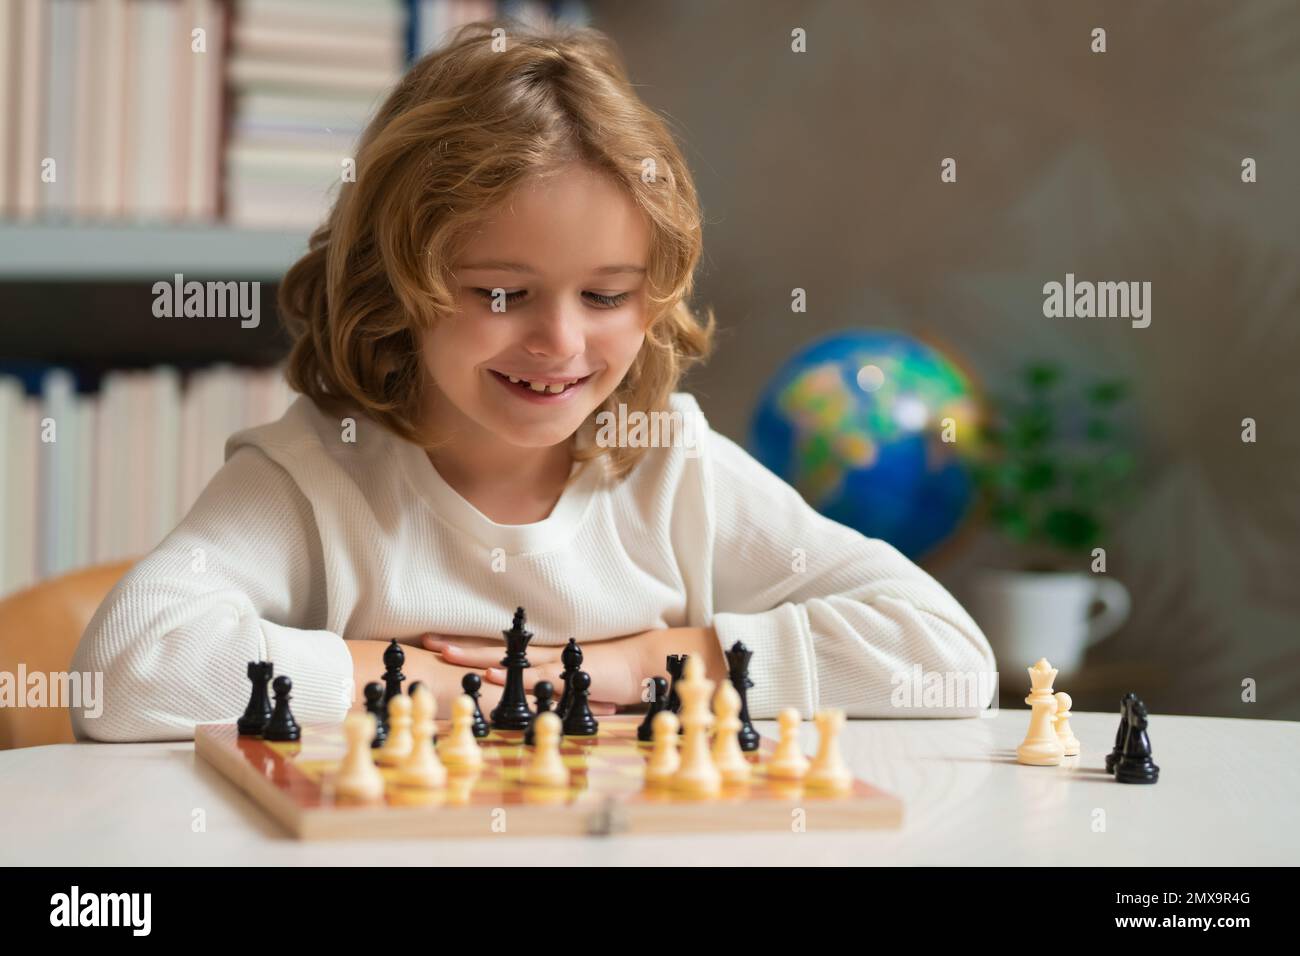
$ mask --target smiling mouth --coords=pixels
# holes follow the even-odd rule
[[[489,368],[492,374],[504,382],[522,390],[538,394],[560,394],[588,380],[591,376],[590,374],[580,378],[570,380],[551,382],[537,382],[506,374]]]

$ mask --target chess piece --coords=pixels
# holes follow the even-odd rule
[[[741,705],[739,718],[742,723],[739,732],[739,741],[742,751],[751,752],[758,750],[760,745],[760,736],[753,726],[748,710],[747,691],[754,686],[749,676],[749,665],[753,654],[743,642],[737,641],[725,655],[728,665],[729,679],[740,696]]]
[[[371,744],[372,748],[378,748],[382,746],[387,737],[387,731],[386,714],[383,699],[384,689],[382,684],[376,681],[366,684],[363,693],[365,701],[365,710],[375,718],[375,731]]]
[[[1075,736],[1069,723],[1069,716],[1072,705],[1072,698],[1066,692],[1057,692],[1055,696],[1057,703],[1057,707],[1054,718],[1054,730],[1063,747],[1063,756],[1078,756],[1081,750],[1081,743]]]
[[[678,682],[682,679],[687,655],[667,655],[666,666],[671,680],[666,709],[675,714],[679,714],[681,703],[677,688]]]
[[[1122,756],[1125,739],[1127,735],[1129,712],[1131,705],[1137,698],[1133,692],[1129,692],[1121,699],[1120,708],[1120,719],[1115,738],[1113,749],[1105,758],[1105,767],[1107,772],[1114,774],[1115,766]]]
[[[1031,717],[1026,737],[1017,749],[1017,759],[1019,763],[1034,766],[1059,766],[1064,755],[1064,748],[1055,731],[1053,723],[1058,701],[1053,695],[1052,684],[1057,672],[1043,657],[1032,667],[1027,669],[1031,679],[1031,690],[1025,701],[1031,708]]]
[[[405,660],[405,654],[397,640],[393,639],[385,650],[382,658],[385,668],[383,679],[385,689],[383,700],[386,717],[388,705],[392,698],[402,693],[402,684],[406,679],[401,669]]]
[[[568,785],[569,773],[560,754],[561,722],[557,715],[548,710],[540,712],[535,716],[532,727],[535,737],[535,746],[523,772],[523,782],[527,785],[560,788]]]
[[[468,673],[462,679],[462,691],[473,700],[474,704],[472,729],[475,737],[480,739],[489,736],[490,728],[481,711],[479,703],[479,699],[482,682],[481,676],[475,673]]]
[[[263,739],[271,741],[298,741],[301,737],[301,731],[290,709],[292,681],[288,676],[282,675],[275,678],[272,685],[275,699],[274,708],[263,732]]]
[[[683,667],[683,676],[676,687],[681,703],[679,718],[683,729],[682,735],[683,749],[680,766],[673,778],[673,790],[694,797],[706,797],[716,795],[722,788],[722,775],[714,763],[709,744],[709,737],[713,722],[709,702],[715,683],[704,676],[703,663],[699,657],[688,657]]]
[[[237,728],[239,736],[261,736],[272,715],[272,708],[268,691],[268,686],[273,676],[273,663],[258,661],[249,661],[247,667],[247,675],[253,686],[249,702],[244,713],[237,721]]]
[[[524,736],[524,742],[526,746],[535,746],[535,730],[538,716],[544,713],[551,712],[551,702],[554,690],[553,685],[548,681],[540,681],[535,685],[534,692],[537,710]]]
[[[483,764],[483,757],[478,742],[473,733],[473,700],[463,693],[453,701],[450,733],[439,749],[439,754],[444,763],[454,771],[460,772],[477,770]]]
[[[423,681],[416,681],[412,682],[407,692],[407,696],[412,697],[413,711],[413,729],[415,724],[414,709],[414,698],[419,689],[425,687]],[[431,727],[431,740],[436,746],[437,740],[437,733]],[[436,721],[436,702],[434,718]]]
[[[714,763],[720,773],[725,784],[736,785],[748,782],[752,775],[752,767],[745,757],[740,745],[740,717],[741,697],[730,681],[721,681],[714,697],[715,730],[712,755]]]
[[[779,738],[776,750],[767,765],[767,776],[782,780],[802,780],[808,772],[809,762],[800,749],[798,735],[801,721],[799,713],[795,708],[785,708],[778,714]]]
[[[846,720],[845,712],[840,709],[824,709],[817,712],[814,718],[819,734],[819,746],[805,779],[805,785],[832,792],[846,792],[852,788],[852,775],[844,761],[840,749],[839,738]]]
[[[383,797],[385,787],[382,775],[375,764],[371,749],[371,742],[375,735],[377,722],[372,712],[350,713],[344,721],[344,733],[346,741],[346,752],[334,785],[335,792],[338,796],[356,800],[372,801]]]
[[[572,679],[580,670],[584,655],[582,650],[574,638],[570,638],[561,654],[561,659],[563,670],[560,678],[565,685],[556,712],[562,721],[567,716],[572,699],[573,690],[572,685]]]
[[[436,711],[436,701],[432,693],[422,685],[413,688],[410,696],[414,739],[410,753],[400,765],[397,780],[401,785],[426,789],[435,789],[446,785],[447,771],[438,756],[434,746],[434,715]]]
[[[656,714],[653,723],[653,747],[646,769],[646,783],[653,786],[671,785],[673,777],[680,765],[680,757],[678,751],[678,739],[679,721],[677,715],[666,709]]]
[[[573,736],[595,736],[598,730],[598,723],[591,711],[589,701],[591,678],[585,671],[579,671],[571,680],[573,695],[569,711],[563,722],[563,734]]]
[[[506,653],[501,662],[506,671],[506,679],[498,705],[491,713],[491,728],[501,730],[526,730],[533,715],[527,704],[523,680],[523,671],[530,666],[526,656],[526,649],[534,634],[525,628],[525,610],[520,606],[515,612],[511,629],[502,632],[506,642]]]
[[[666,679],[660,676],[656,676],[652,678],[653,694],[649,708],[642,722],[638,727],[637,736],[638,740],[647,742],[653,740],[653,722],[656,715],[665,709],[668,683]]]
[[[1159,767],[1153,763],[1148,731],[1148,712],[1143,702],[1136,698],[1130,705],[1128,725],[1123,754],[1115,766],[1115,775],[1118,782],[1130,784],[1153,784],[1158,781]]]
[[[385,766],[398,766],[408,757],[414,744],[411,727],[412,721],[412,710],[411,699],[407,696],[400,693],[389,700],[388,705],[389,732],[385,741],[374,757],[378,763]]]

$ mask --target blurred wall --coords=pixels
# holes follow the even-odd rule
[[[1112,709],[1123,691],[1138,691],[1154,712],[1300,718],[1300,424],[1300,272],[1300,6],[1288,0],[1226,2],[714,2],[594,3],[594,25],[616,38],[643,98],[671,120],[683,143],[706,210],[705,251],[697,302],[716,306],[723,331],[715,358],[688,382],[716,427],[741,440],[763,383],[796,348],[825,332],[862,324],[894,327],[937,338],[993,390],[1027,359],[1057,358],[1082,376],[1122,374],[1133,384],[1142,472],[1137,500],[1107,543],[1109,572],[1133,591],[1134,612],[1121,632],[1089,653],[1086,681],[1073,691],[1078,709]],[[1081,279],[1152,282],[1152,323],[1141,330],[1120,319],[1045,319],[1042,286],[1069,272]],[[1017,555],[989,533],[976,533],[926,567],[961,594],[974,568],[1015,563]],[[1020,697],[1020,662],[1003,662],[1003,681]],[[958,161],[957,183],[940,183],[939,164],[947,156]],[[793,287],[808,289],[808,314],[790,313]],[[807,53],[792,53],[790,34],[797,26],[807,30]],[[1258,421],[1258,442],[1242,444],[1241,419]],[[1257,160],[1258,183],[1241,182],[1242,158]],[[1091,30],[1106,29],[1107,52],[1091,53]],[[1245,678],[1258,681],[1258,702],[1241,702]]]

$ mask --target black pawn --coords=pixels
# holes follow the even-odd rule
[[[480,690],[482,685],[482,679],[478,674],[468,673],[462,679],[462,691],[474,701],[472,732],[475,738],[486,738],[490,732],[490,728],[481,711],[479,701]]]
[[[738,737],[742,751],[749,752],[758,750],[760,745],[760,736],[754,728],[748,710],[747,691],[754,686],[748,675],[750,662],[753,652],[738,640],[725,655],[728,663],[730,681],[737,692],[741,702],[739,717],[741,724]]]
[[[563,720],[566,717],[573,697],[572,678],[580,670],[583,659],[583,651],[574,638],[570,638],[561,654],[561,660],[563,667],[561,678],[565,686],[555,713]]]
[[[637,737],[639,741],[653,741],[653,721],[656,715],[664,710],[667,705],[668,680],[663,677],[657,676],[652,679],[654,690],[654,695],[644,719],[638,728]]]
[[[1123,755],[1116,765],[1115,775],[1118,782],[1132,784],[1155,784],[1158,780],[1159,768],[1152,760],[1151,747],[1147,731],[1148,714],[1144,704],[1139,700],[1134,700],[1130,706],[1129,727],[1125,742]]]
[[[271,741],[298,741],[301,737],[301,731],[290,710],[292,682],[288,676],[282,675],[275,678],[272,685],[275,701],[272,714],[263,732],[263,739]]]
[[[689,655],[668,655],[666,664],[671,680],[666,709],[675,714],[680,712],[681,702],[677,690],[677,683],[683,676],[685,663]],[[684,733],[684,728],[679,727],[679,733]]]
[[[535,686],[535,697],[537,709],[529,726],[525,733],[524,740],[525,745],[534,746],[534,730],[537,718],[540,714],[550,712],[554,690],[553,685],[548,681],[540,681]]]
[[[405,653],[394,638],[383,654],[383,662],[385,666],[385,671],[383,677],[384,689],[383,703],[387,719],[387,707],[389,700],[403,692],[402,684],[406,679],[401,669],[405,660]]]
[[[417,689],[423,686],[423,682],[418,680],[413,682],[408,689],[408,696],[414,696]],[[437,744],[437,735],[435,731],[431,738],[433,743]]]
[[[269,662],[248,662],[247,675],[253,686],[249,702],[244,713],[237,721],[238,734],[242,736],[261,736],[272,714],[272,709],[267,687],[273,677],[273,665]]]
[[[565,735],[576,736],[592,736],[597,734],[598,724],[589,707],[590,675],[584,671],[580,671],[572,677],[573,697],[569,711],[563,721],[563,731]]]
[[[1120,719],[1112,752],[1106,756],[1105,761],[1106,772],[1114,774],[1116,765],[1123,754],[1124,744],[1128,729],[1129,710],[1132,703],[1137,699],[1135,693],[1129,692],[1121,699],[1120,710]]]
[[[387,738],[387,724],[383,701],[384,688],[380,682],[375,681],[366,684],[364,689],[365,707],[366,711],[374,716],[376,724],[376,732],[371,744],[372,748],[381,747]]]

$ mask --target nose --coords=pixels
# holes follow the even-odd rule
[[[582,353],[585,348],[585,333],[582,315],[566,303],[555,301],[545,308],[535,310],[530,321],[524,344],[530,354],[556,359],[565,359]]]

